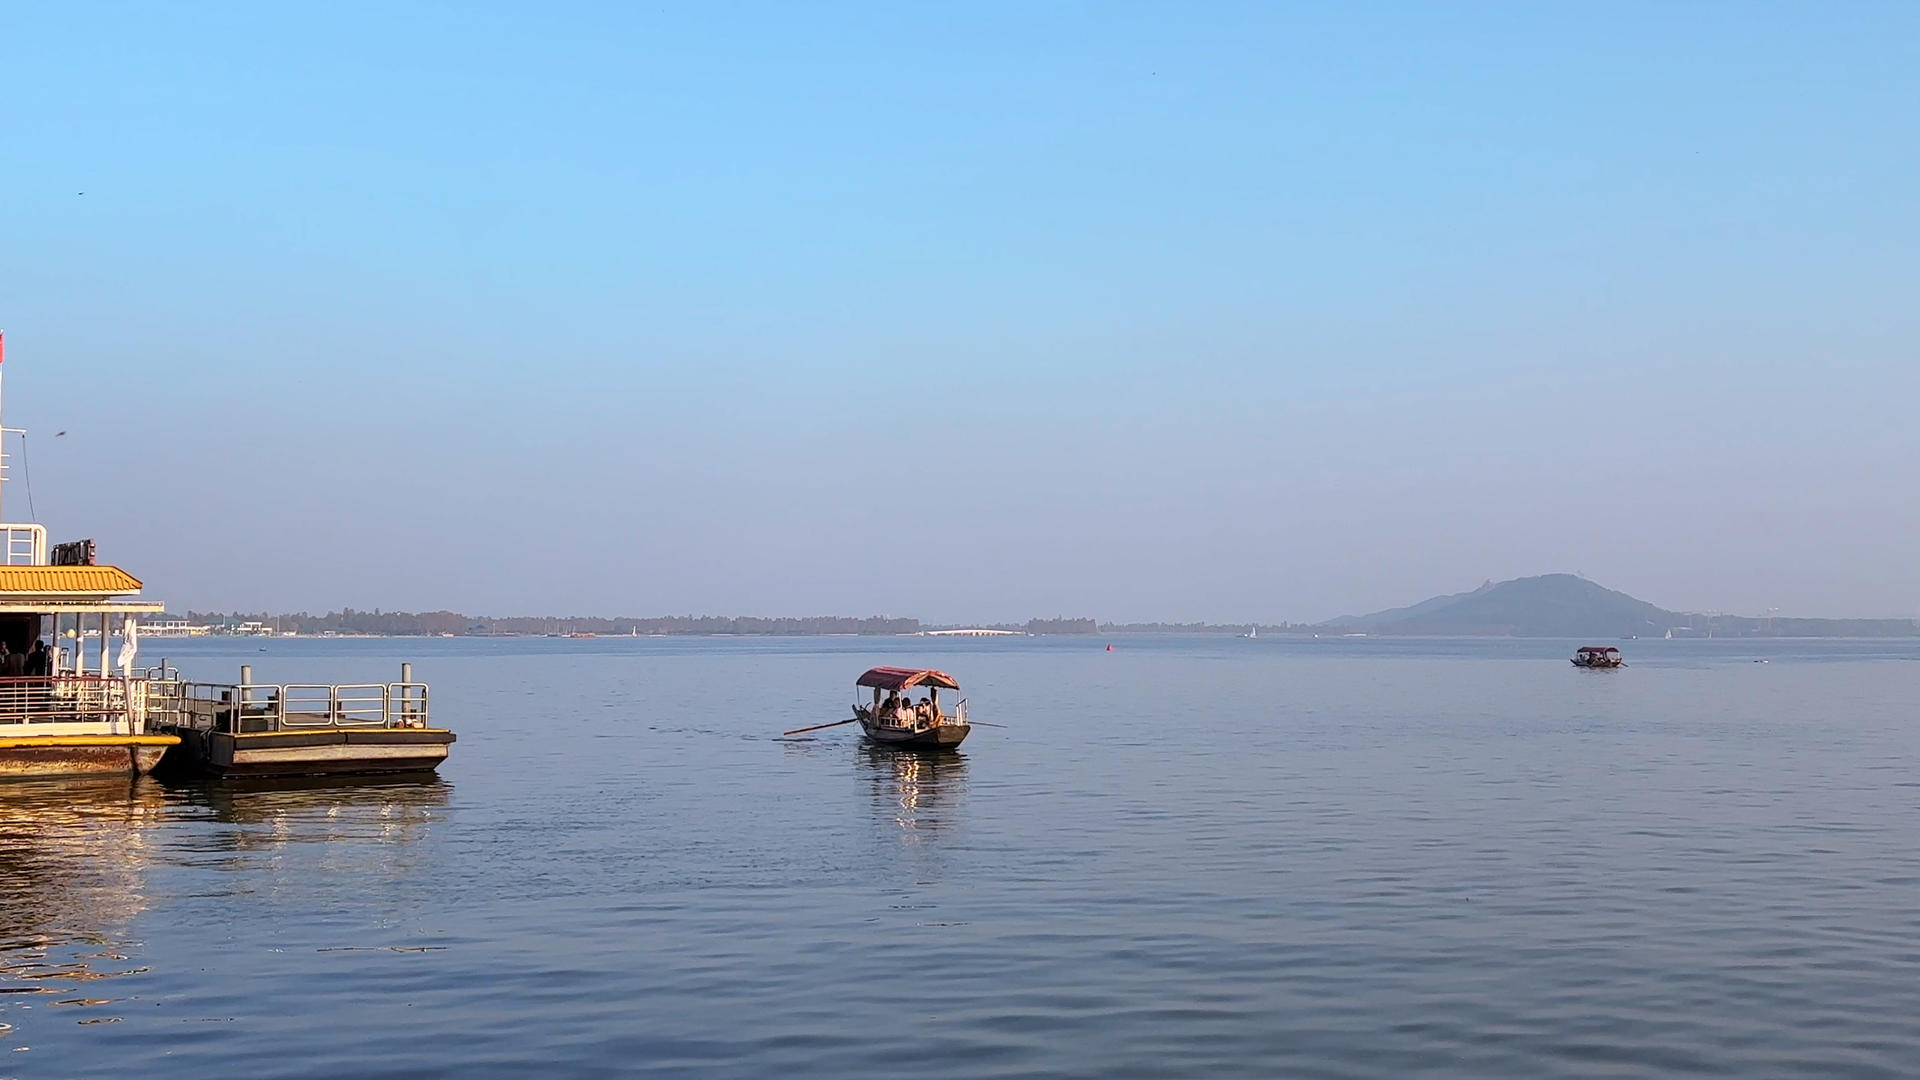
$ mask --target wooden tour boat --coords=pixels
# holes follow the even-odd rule
[[[950,716],[941,709],[937,695],[942,688],[958,692],[960,686],[952,676],[938,670],[876,667],[861,675],[855,686],[872,689],[872,703],[857,703],[852,707],[866,737],[876,744],[905,749],[946,749],[958,747],[971,731],[964,698],[957,702]],[[925,687],[926,693],[917,703],[910,700],[910,690]]]
[[[970,732],[972,726],[966,715],[966,699],[956,702],[951,713],[942,710],[938,698],[940,689],[960,690],[955,678],[939,670],[875,667],[856,679],[856,686],[873,690],[870,703],[855,702],[850,719],[786,731],[787,736],[859,722],[868,741],[880,746],[911,750],[944,750],[958,747]],[[927,692],[918,702],[912,700],[911,691],[919,687]]]
[[[1597,669],[1611,669],[1627,666],[1618,648],[1608,646],[1589,646],[1579,647],[1571,659],[1571,663],[1579,667]]]

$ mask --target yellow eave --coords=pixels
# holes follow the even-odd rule
[[[44,598],[105,600],[112,597],[136,594],[142,589],[142,581],[114,566],[54,566],[0,565],[0,603],[17,603],[28,598]]]
[[[166,609],[164,603],[133,600],[111,600],[40,598],[17,598],[0,596],[0,614],[82,615],[87,614],[163,614]]]

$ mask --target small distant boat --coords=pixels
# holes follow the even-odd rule
[[[939,689],[960,690],[955,678],[938,670],[876,667],[859,676],[855,686],[873,689],[871,704],[854,704],[854,719],[859,722],[867,739],[881,745],[904,749],[949,749],[958,747],[971,731],[964,697],[955,705],[952,714],[943,713],[938,700]],[[910,690],[925,687],[927,694],[919,703],[910,702]]]
[[[1248,639],[1253,639],[1257,638],[1257,625],[1251,627],[1248,633],[1244,637]]]
[[[1597,669],[1611,669],[1627,666],[1618,648],[1609,646],[1583,646],[1577,649],[1570,662],[1579,667]]]

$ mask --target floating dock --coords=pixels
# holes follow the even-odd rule
[[[242,666],[240,682],[229,684],[170,681],[169,700],[157,707],[150,702],[149,728],[180,739],[160,765],[164,770],[196,772],[226,778],[420,773],[434,770],[444,761],[456,736],[451,730],[431,726],[427,684],[413,681],[410,663],[402,665],[401,679],[393,683],[335,684],[263,684],[253,682],[250,666]]]

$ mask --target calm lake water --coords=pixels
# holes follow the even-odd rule
[[[142,649],[199,677],[229,679],[248,661],[261,681],[388,680],[410,658],[460,741],[437,781],[259,790],[117,781],[0,786],[0,1076],[1015,1076],[1915,1076],[1920,1060],[1920,642],[1626,642],[1630,669],[1587,673],[1565,663],[1574,643],[1275,639],[1051,639],[150,641]],[[859,671],[887,662],[943,667],[960,677],[979,727],[959,754],[933,759],[863,749],[849,727],[783,741],[780,730],[845,717]]]

